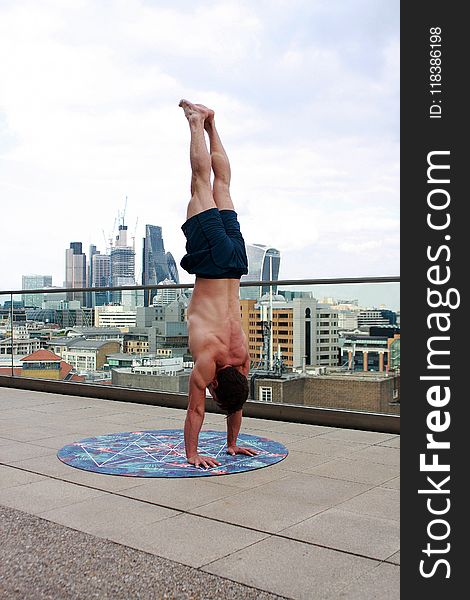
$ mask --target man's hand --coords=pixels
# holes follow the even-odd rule
[[[205,468],[218,467],[221,463],[210,457],[199,455],[197,454],[187,459],[189,463],[193,465],[197,468],[201,467]]]
[[[243,454],[251,456],[255,456],[259,452],[251,448],[245,447],[240,447],[236,445],[232,445],[227,447],[227,453],[232,455],[233,456],[237,454]]]

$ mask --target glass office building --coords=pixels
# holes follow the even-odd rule
[[[241,281],[259,281],[278,280],[279,276],[280,260],[280,253],[277,249],[267,246],[259,244],[246,244],[246,248],[248,260],[248,274],[242,276]],[[260,285],[259,287],[251,287],[241,288],[241,299],[260,299],[264,294],[269,293],[269,287]],[[277,286],[272,287],[273,294],[277,294]]]

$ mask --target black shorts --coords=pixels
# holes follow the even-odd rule
[[[217,279],[230,278],[239,278],[244,274],[248,274],[248,263],[244,240],[240,231],[240,226],[237,219],[237,213],[233,210],[219,210],[215,207],[194,215],[183,224],[182,229],[187,239],[186,248],[187,253],[181,261],[180,265],[189,273],[200,277]]]

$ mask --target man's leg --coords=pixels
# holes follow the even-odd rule
[[[191,199],[188,206],[187,213],[188,219],[195,215],[208,209],[217,207],[213,197],[210,178],[211,174],[211,158],[206,145],[204,130],[204,122],[209,113],[208,109],[191,103],[185,100],[181,100],[180,105],[183,109],[188,120],[191,134],[190,149],[190,160],[192,172],[191,183]]]
[[[221,141],[215,125],[214,116],[214,112],[209,109],[209,113],[205,121],[204,126],[209,136],[211,161],[214,174],[213,191],[213,198],[219,210],[234,210],[234,206],[231,197],[230,192],[231,170],[229,160]]]

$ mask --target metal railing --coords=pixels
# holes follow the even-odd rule
[[[356,284],[369,283],[373,284],[382,283],[400,283],[400,276],[384,276],[385,277],[327,278],[290,280],[240,281],[240,287],[282,286],[301,285],[301,286],[310,285]],[[0,290],[0,296],[7,295],[17,295],[46,293],[49,294],[69,292],[73,293],[84,292],[98,292],[132,290],[184,289],[190,289],[194,287],[194,284],[164,284],[146,285],[94,287],[70,288],[47,288],[11,290]]]

